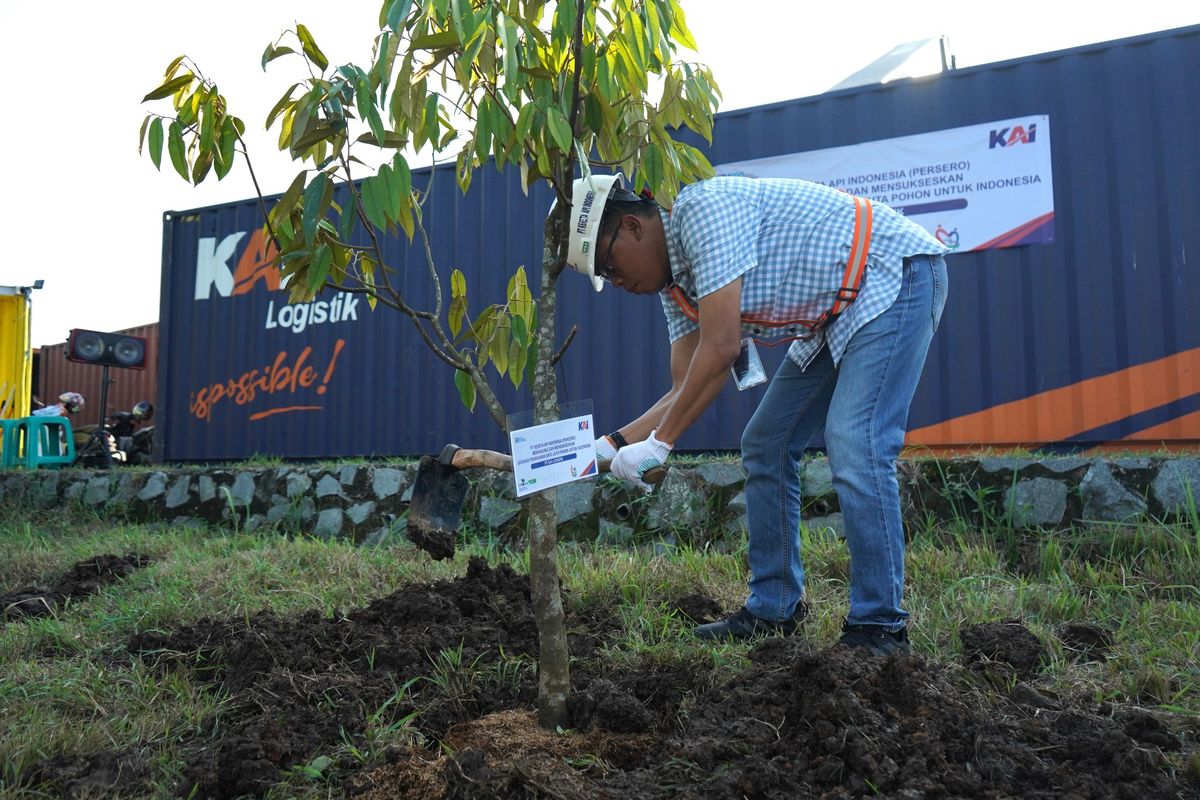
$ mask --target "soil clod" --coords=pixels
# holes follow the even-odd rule
[[[149,557],[137,554],[130,554],[125,556],[101,555],[75,563],[52,588],[26,587],[0,596],[0,619],[6,621],[24,617],[39,617],[51,614],[61,605],[69,601],[77,600],[97,592],[106,585],[129,576],[138,569],[151,563]]]
[[[434,560],[448,560],[454,557],[456,542],[456,536],[454,531],[447,531],[440,528],[432,528],[421,525],[410,519],[406,531],[406,536],[412,543],[425,552]]]
[[[968,665],[985,664],[996,662],[1011,667],[1019,678],[1029,678],[1037,674],[1048,660],[1048,655],[1042,642],[1018,620],[1006,620],[1000,622],[966,626],[960,629],[959,635],[963,648],[963,657]]]

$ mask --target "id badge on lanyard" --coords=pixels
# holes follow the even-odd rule
[[[732,373],[738,390],[742,391],[761,384],[768,380],[753,339],[747,337],[742,339],[739,353],[731,368]]]

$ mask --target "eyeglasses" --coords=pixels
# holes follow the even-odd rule
[[[615,273],[613,268],[610,263],[611,251],[620,232],[619,225],[614,231],[604,257],[602,260],[596,262],[595,269],[595,274],[603,280],[611,283]]]

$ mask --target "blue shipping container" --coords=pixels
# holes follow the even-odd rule
[[[716,164],[829,148],[1036,114],[1052,119],[1055,242],[951,255],[950,299],[910,416],[910,442],[934,446],[1037,444],[1085,447],[1116,440],[1175,443],[1200,439],[1200,277],[1186,267],[1186,252],[1200,253],[1199,158],[1190,132],[1200,129],[1200,103],[1186,76],[1200,73],[1200,26],[720,114],[708,158]],[[467,412],[458,399],[451,369],[428,353],[407,317],[386,308],[370,311],[360,295],[324,293],[315,303],[289,307],[268,259],[256,200],[165,215],[158,398],[163,459],[173,461],[236,460],[259,454],[306,458],[437,452],[445,442],[507,450],[506,440],[485,411]],[[561,400],[593,400],[597,428],[606,431],[637,416],[668,389],[668,342],[659,302],[608,290],[596,295],[579,276],[567,273],[559,283],[559,342],[575,325],[579,332],[559,366]],[[415,172],[414,183],[432,188],[425,215],[436,266],[444,274],[457,267],[467,275],[471,314],[501,299],[514,268],[524,265],[536,290],[542,251],[542,225],[552,197],[543,185],[523,195],[516,171],[479,170],[467,196],[458,193],[450,166]],[[730,386],[680,443],[685,450],[734,449],[762,390],[737,393]],[[433,289],[422,246],[389,239],[384,246],[398,289],[416,307],[431,308]],[[530,390],[497,378],[498,394],[509,413],[531,408]],[[770,369],[783,355],[778,348],[764,352]]]

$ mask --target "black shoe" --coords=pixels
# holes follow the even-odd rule
[[[792,616],[786,620],[779,622],[768,621],[756,616],[744,607],[725,618],[716,622],[698,626],[693,630],[697,638],[707,640],[736,640],[775,635],[789,635],[795,632],[808,614],[808,604],[801,600]]]
[[[891,633],[884,625],[856,625],[844,624],[839,644],[849,647],[867,649],[871,655],[887,656],[895,653],[908,654],[910,650],[906,627]]]

